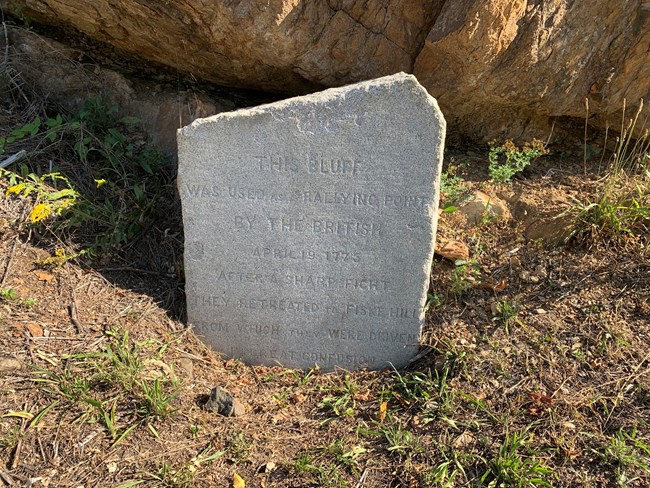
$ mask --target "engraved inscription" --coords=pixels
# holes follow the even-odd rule
[[[229,185],[222,188],[216,185],[187,184],[182,188],[185,194],[194,198],[229,198],[244,202],[289,203],[329,206],[338,206],[361,207],[378,209],[383,208],[391,208],[395,209],[406,208],[418,209],[427,206],[427,198],[422,195],[396,194],[381,194],[358,191],[349,192],[329,189],[304,190],[297,190],[290,193],[276,192],[258,188],[233,185]]]
[[[383,225],[375,222],[349,221],[345,221],[322,219],[305,220],[286,217],[268,217],[269,228],[273,231],[302,233],[327,234],[348,237],[382,237]]]
[[[270,350],[269,357],[281,360],[300,361],[305,361],[312,364],[316,364],[326,366],[339,364],[343,364],[353,366],[364,366],[369,364],[373,364],[376,360],[375,356],[340,353],[324,351],[318,351],[274,350]]]
[[[230,307],[238,309],[292,313],[317,314],[338,314],[349,317],[368,317],[382,319],[403,319],[408,320],[420,317],[423,308],[412,308],[393,305],[389,306],[369,303],[328,303],[288,297],[238,297],[195,295],[189,299],[192,305],[214,308],[225,308]],[[295,284],[297,280],[303,288],[325,288],[340,285],[339,281],[332,277],[317,277],[310,280],[298,275],[286,277]],[[381,280],[376,280],[377,286],[384,286],[388,287],[388,283]],[[364,282],[368,292],[370,280],[359,280],[359,284]]]

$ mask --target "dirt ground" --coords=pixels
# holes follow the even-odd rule
[[[222,357],[205,347],[185,324],[182,267],[183,241],[178,199],[171,189],[159,202],[146,232],[131,245],[96,258],[64,259],[79,244],[63,241],[50,231],[26,222],[34,204],[33,197],[4,196],[10,182],[5,174],[0,184],[0,486],[102,487],[159,486],[305,487],[309,486],[386,487],[554,486],[559,487],[650,486],[650,248],[647,235],[619,239],[595,238],[568,239],[571,220],[556,217],[578,200],[587,201],[601,185],[597,158],[584,167],[580,140],[574,148],[553,149],[506,185],[489,182],[486,148],[448,148],[444,167],[458,176],[463,195],[479,190],[503,201],[511,217],[483,217],[471,223],[456,210],[441,214],[439,235],[468,245],[470,258],[457,263],[437,255],[433,263],[429,304],[420,357],[407,371],[320,373],[250,365]],[[227,418],[201,408],[215,385],[226,389],[245,406],[245,414]],[[3,105],[0,136],[23,121],[24,115]]]

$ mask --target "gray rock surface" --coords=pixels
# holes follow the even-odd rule
[[[227,417],[234,416],[240,416],[244,415],[245,411],[243,404],[233,397],[231,393],[218,386],[211,390],[210,396],[203,406],[205,410],[219,414]]]
[[[218,352],[252,363],[304,368],[317,364],[325,370],[396,367],[405,366],[417,351],[436,232],[439,182],[446,124],[436,102],[412,75],[399,74],[262,106],[200,119],[178,131],[179,159],[178,186],[182,201],[185,238],[185,267],[188,320],[199,335]]]

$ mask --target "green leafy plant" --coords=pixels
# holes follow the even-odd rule
[[[450,276],[451,282],[449,287],[449,291],[453,296],[457,297],[465,293],[476,285],[476,281],[480,275],[480,269],[477,262],[473,260],[458,260],[454,262],[455,266]]]
[[[458,166],[454,164],[452,158],[452,163],[450,163],[446,171],[441,174],[440,185],[441,201],[441,205],[444,210],[448,212],[456,210],[456,206],[462,203],[469,195],[465,180],[457,174]]]
[[[489,161],[489,167],[488,167],[490,178],[497,183],[510,183],[515,174],[521,171],[531,164],[533,160],[543,155],[548,154],[548,150],[544,147],[544,143],[534,138],[531,143],[527,143],[521,148],[517,147],[511,140],[507,140],[501,145],[491,144],[488,157]]]
[[[50,152],[55,143],[66,158],[59,163],[61,169],[40,175],[30,171],[25,164],[15,172],[3,171],[3,175],[13,182],[6,194],[35,198],[34,207],[28,219],[31,224],[49,223],[48,216],[61,215],[53,229],[56,233],[71,233],[95,254],[126,247],[139,237],[148,226],[157,202],[171,182],[168,159],[150,145],[132,142],[127,131],[136,121],[129,117],[117,119],[117,107],[108,103],[105,98],[97,97],[87,101],[78,113],[67,117],[59,115],[48,119],[37,117],[31,122],[13,130],[8,137],[0,138],[0,152],[20,141],[23,146],[28,145],[34,148],[28,154],[28,160],[37,160],[45,149],[41,148],[41,142],[48,142],[47,148]]]
[[[359,389],[357,385],[353,381],[350,375],[344,375],[341,384],[332,388],[328,388],[329,393],[319,402],[319,407],[322,408],[338,417],[351,416],[355,415],[356,404],[355,395]]]
[[[335,487],[345,486],[345,481],[340,472],[339,467],[335,464],[316,460],[313,453],[301,453],[292,465],[292,470],[303,478],[304,482],[311,485],[327,487]]]
[[[32,173],[23,177],[4,171],[0,176],[9,174],[10,187],[5,191],[6,197],[14,194],[28,197],[32,194],[35,198],[34,205],[27,219],[32,223],[40,222],[54,215],[63,216],[72,211],[79,198],[78,193],[72,188],[68,179],[57,172],[38,176]]]
[[[4,299],[5,300],[12,300],[10,301],[16,300],[16,297],[15,292],[13,288],[8,288],[10,289],[4,289],[0,290],[0,298]]]
[[[339,466],[348,469],[351,473],[356,474],[359,472],[359,458],[368,451],[367,449],[357,444],[349,447],[343,440],[339,439],[332,442],[323,448],[322,449],[322,453],[326,456],[334,458],[334,462]]]
[[[442,306],[442,295],[433,293],[427,293],[427,297],[425,305],[423,309],[425,313],[431,309],[434,309]]]
[[[632,473],[637,473],[645,478],[647,482],[650,478],[650,445],[638,436],[636,428],[629,433],[620,428],[612,438],[610,444],[596,451],[604,462],[613,467],[616,478],[617,485],[621,487],[629,486],[629,483],[640,480],[640,477],[632,477]]]
[[[187,462],[176,467],[166,461],[161,464],[157,473],[149,475],[147,479],[137,480],[133,480],[118,487],[125,488],[146,482],[155,481],[157,486],[168,488],[188,488],[194,486],[194,481],[196,476],[200,469],[211,464],[211,462],[225,454],[225,451],[221,451],[213,452],[212,446],[208,446],[201,451],[198,455],[193,457]]]
[[[552,470],[540,461],[523,453],[525,446],[534,439],[532,435],[525,432],[519,433],[514,433],[507,435],[496,456],[490,459],[487,464],[487,469],[481,477],[481,482],[486,483],[488,488],[506,487],[521,488],[536,486],[552,487],[553,486],[548,480],[553,474]]]
[[[521,307],[521,303],[515,300],[503,299],[497,303],[496,309],[498,315],[493,318],[494,321],[503,325],[507,334],[509,330],[512,325],[521,325],[521,322],[518,318],[519,311]]]
[[[419,436],[405,428],[398,422],[392,422],[378,426],[379,433],[386,443],[388,451],[394,454],[402,460],[407,459],[415,455],[422,453],[424,449]]]

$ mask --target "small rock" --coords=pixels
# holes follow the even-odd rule
[[[185,372],[187,377],[190,379],[194,378],[193,377],[193,361],[189,358],[185,357],[181,357],[179,361],[180,368]]]
[[[237,398],[233,398],[233,406],[232,415],[230,416],[239,417],[245,415],[246,411],[246,409],[243,403],[238,400]]]
[[[0,372],[9,372],[18,370],[22,369],[22,363],[16,359],[10,358],[0,358]]]
[[[235,416],[241,416],[245,414],[245,407],[240,401],[235,398],[226,390],[218,386],[213,388],[211,392],[210,397],[204,405],[203,408],[208,411],[217,413],[226,417]]]
[[[435,247],[435,253],[443,257],[452,261],[469,259],[469,247],[465,244],[459,241],[448,239],[437,235]]]
[[[486,194],[480,191],[476,191],[470,201],[459,207],[459,211],[465,215],[468,223],[474,225],[481,223],[484,219],[499,218],[509,220],[511,215],[505,202],[498,198]]]

